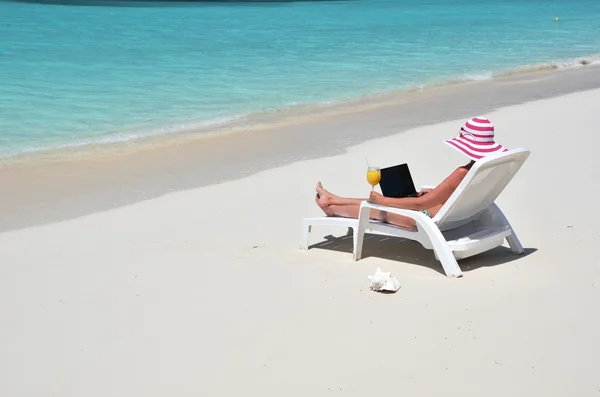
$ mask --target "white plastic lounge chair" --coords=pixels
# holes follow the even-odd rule
[[[309,243],[309,235],[313,225],[330,225],[347,227],[353,231],[354,252],[354,261],[361,259],[364,235],[367,230],[373,231],[379,234],[389,235],[417,241],[424,247],[433,250],[436,258],[440,261],[448,277],[461,277],[462,273],[457,261],[492,249],[501,245],[505,238],[514,254],[522,254],[524,250],[510,224],[502,212],[494,202],[528,158],[530,151],[526,149],[514,149],[503,153],[487,157],[476,162],[455,191],[435,216],[431,219],[419,211],[407,210],[373,204],[366,201],[362,202],[358,219],[331,217],[305,218],[303,223],[304,231],[302,248],[307,250]],[[407,229],[370,219],[370,208],[411,217],[416,221],[416,230]]]

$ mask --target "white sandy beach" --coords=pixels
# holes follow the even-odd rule
[[[509,148],[524,147],[533,150],[529,160],[498,200],[528,253],[518,258],[501,248],[458,263],[466,273],[461,279],[446,278],[432,253],[413,243],[371,238],[365,243],[365,259],[352,263],[351,242],[347,237],[305,251],[299,250],[302,218],[321,214],[314,202],[314,186],[317,179],[338,195],[367,196],[364,156],[381,167],[408,161],[417,185],[437,183],[465,159],[441,142],[455,135],[464,119],[426,126],[354,146],[341,155],[294,163],[237,180],[169,194],[146,201],[69,220],[0,233],[0,395],[9,397],[34,396],[145,396],[363,396],[373,394],[404,396],[597,396],[600,390],[600,321],[596,313],[600,294],[600,216],[594,207],[600,196],[598,141],[600,89],[503,108],[485,115],[496,125],[496,139]],[[378,267],[398,277],[402,287],[397,293],[384,295],[369,291],[367,278]],[[314,227],[311,244],[344,234],[346,230]]]

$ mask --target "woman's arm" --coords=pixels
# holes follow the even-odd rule
[[[413,210],[421,210],[428,209],[446,202],[468,172],[467,167],[460,167],[451,174],[439,185],[435,188],[427,193],[415,198],[395,198],[385,197],[378,193],[372,191],[369,201],[374,203],[397,208]]]

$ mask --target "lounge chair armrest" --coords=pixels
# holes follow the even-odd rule
[[[367,201],[362,201],[360,208],[361,213],[363,208],[367,208],[405,216],[414,219],[419,223],[432,220],[420,211],[411,210],[403,209],[392,207],[371,203]]]
[[[420,187],[419,191],[426,190],[431,190],[435,189],[436,186],[429,185],[425,185]]]

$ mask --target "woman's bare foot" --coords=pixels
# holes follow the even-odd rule
[[[315,201],[316,203],[327,216],[334,216],[334,212],[331,209],[326,203],[325,205],[323,201],[319,196],[319,194],[316,194],[315,197]]]
[[[321,182],[317,182],[316,187],[317,192],[315,198],[316,203],[323,211],[327,216],[333,216],[335,215],[331,208],[330,209],[331,200],[334,196],[326,190],[322,186]]]
[[[322,186],[321,182],[317,182],[316,186],[317,196],[318,198],[321,202],[320,206],[324,205],[325,206],[331,205],[332,200],[335,196],[329,192]]]

